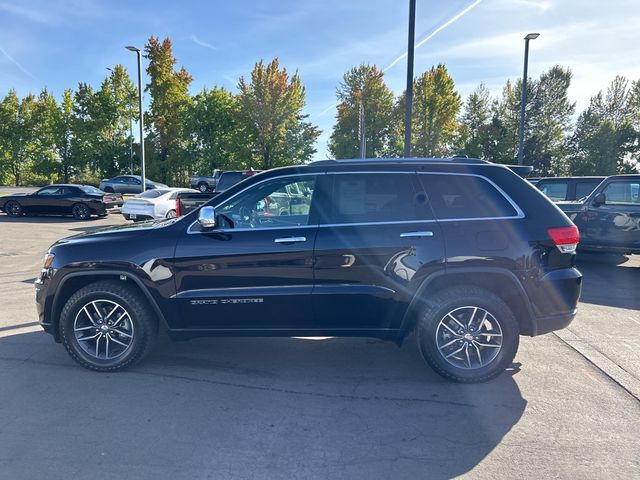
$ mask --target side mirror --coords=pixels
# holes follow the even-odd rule
[[[594,198],[592,203],[594,207],[598,207],[605,204],[606,202],[606,197],[604,193],[600,192]]]
[[[199,210],[198,221],[202,227],[202,228],[206,229],[210,229],[216,227],[216,215],[214,207],[208,206],[204,206]]]

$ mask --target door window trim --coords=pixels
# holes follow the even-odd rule
[[[298,225],[257,228],[238,228],[216,229],[212,229],[208,231],[195,231],[191,228],[198,222],[197,217],[189,226],[187,229],[187,234],[199,234],[222,233],[229,233],[247,231],[280,230],[288,230],[296,228],[317,228],[319,224],[303,225]],[[290,174],[279,176],[270,177],[248,186],[228,198],[223,201],[228,202],[244,192],[256,186],[269,181],[292,177],[317,176],[326,175],[328,172],[314,172],[312,173],[308,173]]]

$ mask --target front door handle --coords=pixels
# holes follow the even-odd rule
[[[400,234],[401,239],[402,238],[415,237],[433,237],[433,234],[434,235],[432,231],[414,231],[412,232],[405,232]]]
[[[289,237],[277,238],[273,241],[276,243],[288,244],[289,243],[297,243],[306,242],[306,237]]]

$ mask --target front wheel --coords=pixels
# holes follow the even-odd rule
[[[198,186],[199,191],[203,193],[206,193],[208,190],[208,185],[204,183],[200,183]]]
[[[71,357],[82,366],[88,369],[98,371],[115,371],[131,366],[140,360],[151,347],[157,330],[157,323],[149,305],[139,293],[128,285],[113,281],[101,281],[87,286],[76,292],[66,303],[60,316],[60,333],[65,347]]]
[[[72,210],[72,214],[75,219],[80,220],[86,220],[90,218],[91,214],[90,210],[88,206],[82,203],[78,203],[73,205]]]
[[[455,382],[468,383],[484,382],[491,379],[503,372],[512,361],[517,351],[519,343],[519,328],[513,314],[504,301],[489,291],[473,286],[461,286],[444,290],[435,294],[433,298],[428,299],[421,313],[417,328],[417,337],[420,350],[426,362],[440,375]]]
[[[21,205],[17,202],[15,201],[10,201],[6,203],[5,207],[5,211],[9,216],[14,217],[19,217],[23,215],[23,209]]]

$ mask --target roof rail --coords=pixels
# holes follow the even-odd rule
[[[345,159],[333,160],[331,159],[315,161],[308,164],[316,166],[320,165],[343,164],[365,164],[376,163],[380,164],[397,163],[448,163],[471,164],[487,164],[492,163],[485,160],[458,156],[454,157],[434,157],[422,158],[418,157],[404,158],[375,158],[353,159]]]

